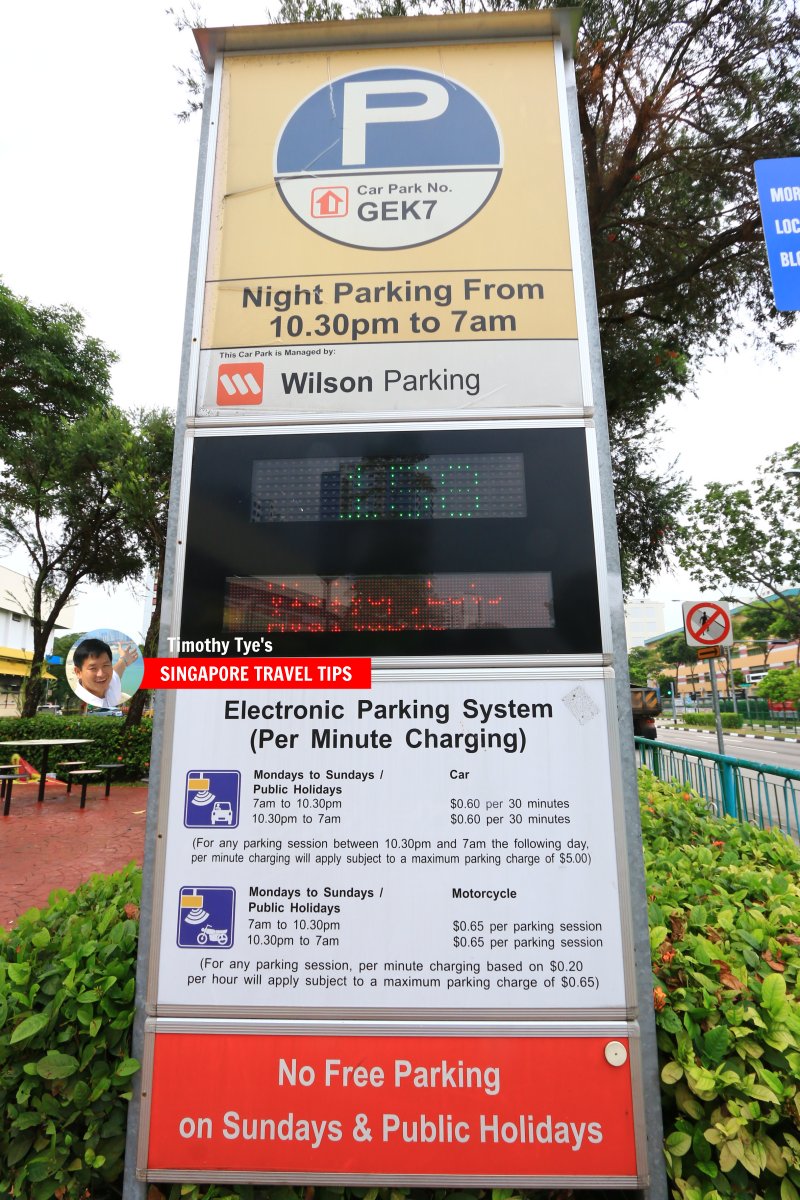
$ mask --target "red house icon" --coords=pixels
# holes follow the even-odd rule
[[[313,187],[311,194],[311,218],[339,218],[347,215],[349,206],[349,189],[345,186]]]

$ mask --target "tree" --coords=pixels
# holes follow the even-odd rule
[[[25,547],[31,560],[30,617],[33,628],[33,659],[21,716],[33,716],[46,686],[42,675],[47,644],[62,609],[81,582],[116,583],[141,572],[143,560],[127,522],[119,485],[127,470],[123,452],[131,426],[122,412],[112,406],[96,406],[72,422],[66,417],[33,416],[4,449],[0,481],[0,542]]]
[[[691,668],[697,663],[697,654],[695,650],[687,645],[683,633],[674,633],[661,638],[658,643],[658,652],[663,666],[674,666],[674,681],[672,689],[674,695],[678,696],[678,679],[680,667],[687,664],[690,668],[690,677],[694,678]]]
[[[800,696],[800,670],[773,669],[760,681],[755,690],[757,695],[774,703],[796,702]]]
[[[654,416],[666,398],[681,396],[690,388],[696,367],[706,355],[720,352],[744,336],[775,347],[794,315],[777,313],[772,301],[753,172],[755,159],[783,156],[800,142],[800,18],[797,0],[586,0],[576,54],[576,79],[618,514],[625,586],[645,590],[654,573],[666,563],[687,489],[674,471],[659,469],[654,453],[659,438]],[[545,7],[542,0],[361,0],[356,16],[401,16],[433,10],[451,12]],[[277,20],[316,19],[338,15],[335,0],[283,0]]]
[[[110,402],[110,369],[117,357],[98,339],[85,334],[83,316],[69,306],[37,307],[16,296],[0,282],[0,457],[4,456],[9,440],[29,429],[35,417],[57,418],[76,417],[91,408],[104,406]]]
[[[650,678],[656,675],[662,664],[662,660],[659,651],[651,648],[641,647],[633,647],[628,654],[628,660],[630,683],[637,686],[646,686]]]
[[[777,624],[791,640],[800,639],[800,518],[800,489],[795,479],[786,475],[800,460],[800,443],[792,444],[784,451],[771,455],[757,472],[751,485],[711,483],[689,507],[678,545],[678,561],[698,584],[747,609],[756,628],[764,628],[765,612],[773,614],[768,630]]]
[[[774,645],[791,640],[791,627],[783,611],[776,611],[774,607],[767,604],[757,603],[749,606],[736,624],[738,634],[745,642],[758,644],[763,648],[765,666],[770,652]]]
[[[154,605],[144,644],[145,657],[157,654],[163,590],[167,527],[174,435],[174,413],[165,409],[133,413],[131,428],[125,442],[124,457],[127,468],[116,492],[123,506],[128,531],[134,536],[139,554],[154,577]],[[126,723],[130,725],[139,724],[148,702],[149,693],[141,688],[130,701]]]
[[[78,709],[80,703],[67,681],[66,668],[66,658],[72,646],[86,634],[84,632],[66,634],[54,640],[52,649],[53,655],[63,659],[60,664],[48,664],[47,669],[48,673],[54,677],[56,682],[50,693],[50,699],[58,704],[63,708],[71,705]]]

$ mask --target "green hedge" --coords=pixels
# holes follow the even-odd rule
[[[721,1197],[762,1197],[766,1200],[799,1200],[800,1179],[800,851],[786,836],[727,819],[710,819],[704,803],[691,793],[660,782],[648,772],[641,772],[640,782],[658,1043],[661,1058],[667,1165],[674,1196],[686,1200],[717,1200]]]
[[[54,764],[61,759],[84,759],[88,768],[100,763],[121,761],[123,768],[115,774],[115,781],[138,781],[148,776],[153,721],[145,718],[140,725],[126,729],[124,719],[113,717],[93,717],[40,715],[33,718],[0,718],[0,741],[17,737],[28,739],[61,737],[66,738],[92,738],[92,745],[64,747],[62,752],[51,746],[49,756],[49,772],[56,770]],[[38,769],[42,760],[40,748],[32,747],[27,749],[20,747],[19,751],[25,759]],[[14,752],[14,747],[6,747],[9,754]]]
[[[661,1067],[667,1164],[674,1200],[800,1200],[800,850],[783,835],[709,816],[704,803],[691,793],[641,771],[640,785],[653,969],[653,993]],[[139,872],[130,868],[114,877],[98,877],[72,895],[60,894],[43,914],[32,909],[11,932],[0,931],[0,1195],[12,1192],[16,1200],[80,1200],[90,1188],[93,1200],[112,1200],[121,1174],[128,1077],[135,1065],[129,1056]],[[164,1187],[171,1200],[306,1200],[306,1187],[207,1187],[178,1184]],[[315,1200],[403,1200],[413,1188],[313,1188]],[[437,1200],[512,1200],[515,1188],[429,1192]],[[152,1184],[148,1195],[155,1200],[162,1194]]]
[[[140,872],[132,865],[113,876],[96,876],[73,893],[54,893],[46,910],[30,909],[10,933],[0,929],[0,1194],[28,1200],[78,1200],[90,1187],[94,1196],[112,1195],[104,1186],[120,1176],[124,1160],[125,1128],[130,1078],[139,1065],[129,1057],[134,994]]]
[[[693,712],[683,714],[684,725],[705,728],[715,728],[715,718],[713,712]],[[726,729],[740,729],[743,724],[743,717],[739,714],[722,712],[721,717],[722,727]]]

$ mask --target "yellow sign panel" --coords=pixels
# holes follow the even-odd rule
[[[576,339],[577,331],[554,46],[547,40],[515,43],[463,44],[227,57],[223,69],[202,348],[378,342]]]
[[[209,284],[206,293],[206,327],[214,330],[215,347],[291,345],[310,337],[315,344],[338,345],[354,343],[494,339],[552,339],[577,337],[570,272],[562,271],[508,271],[502,272],[419,272],[337,276],[321,279],[317,276],[237,280]]]

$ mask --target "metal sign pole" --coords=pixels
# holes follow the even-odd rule
[[[169,613],[176,583],[177,529],[181,492],[181,482],[192,347],[192,328],[195,317],[195,298],[201,254],[202,218],[206,161],[211,133],[211,107],[212,77],[208,76],[206,84],[199,148],[196,190],[176,424],[162,600],[162,614]],[[165,731],[166,695],[156,693],[151,752],[150,782],[148,795],[135,1000],[135,1011],[132,1040],[132,1055],[142,1062],[144,1057],[146,1001],[154,903],[155,864],[158,833],[159,782],[162,770],[169,766],[165,761]],[[149,1185],[136,1177],[136,1155],[142,1121],[142,1079],[140,1071],[131,1079],[131,1099],[129,1104],[122,1200],[144,1200]],[[170,630],[162,615],[158,654],[165,654]]]
[[[667,1200],[668,1188],[663,1152],[663,1135],[658,1056],[654,1011],[648,1001],[652,984],[646,895],[647,891],[641,852],[642,838],[639,811],[637,766],[630,715],[630,688],[628,675],[620,561],[616,537],[609,536],[606,545],[607,565],[610,587],[615,588],[610,608],[620,730],[631,892],[633,903],[634,942],[636,946],[636,978],[640,1007],[638,1019],[641,1031],[642,1062],[649,1184],[640,1194],[648,1200]],[[594,287],[587,199],[585,191],[574,64],[570,58],[565,64],[566,90],[572,138],[573,165],[585,283],[584,297],[588,319],[592,382],[598,432],[601,493],[601,501],[608,530],[616,530],[616,518],[596,298]],[[673,687],[673,712],[676,692]]]
[[[731,651],[730,647],[726,647],[727,673],[729,691],[732,701],[734,715],[738,713],[738,706],[736,692],[736,686],[732,664]]]
[[[710,662],[710,679],[711,683],[712,699],[719,752],[722,754],[726,753],[725,749],[721,719],[718,688],[716,678],[716,660],[712,659]]]

